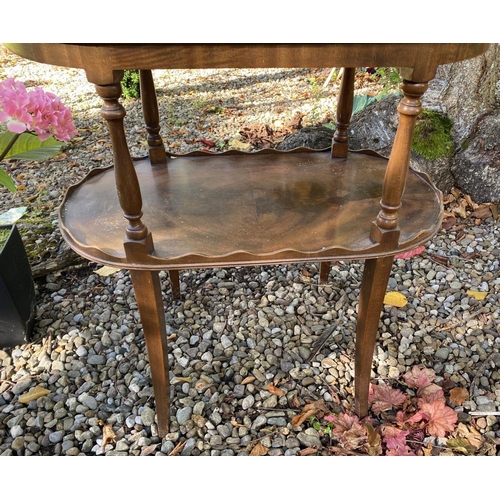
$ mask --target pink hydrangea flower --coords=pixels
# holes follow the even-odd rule
[[[53,135],[59,141],[66,142],[77,134],[71,115],[71,110],[63,105],[58,97],[52,93],[43,91],[39,86],[29,92],[21,82],[17,82],[11,77],[0,83],[0,122],[7,122],[7,129],[15,133],[21,133],[27,130],[35,133],[42,142]]]
[[[21,133],[28,130],[33,118],[28,111],[27,107],[29,103],[29,98],[26,88],[22,82],[16,82],[13,78],[9,78],[0,83],[0,122],[6,122],[8,130],[15,133]]]

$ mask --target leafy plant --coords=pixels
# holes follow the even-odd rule
[[[304,407],[302,415],[295,417],[292,425],[297,426],[307,420],[312,427],[318,431],[320,435],[329,437],[330,445],[326,448],[333,452],[342,451],[346,454],[391,455],[397,456],[425,454],[424,436],[443,438],[450,434],[450,448],[457,449],[456,441],[458,437],[454,433],[458,419],[457,413],[447,405],[443,389],[434,382],[436,374],[433,370],[421,367],[414,367],[411,371],[405,374],[403,378],[408,391],[404,392],[400,389],[382,385],[371,385],[369,399],[371,415],[362,420],[348,410],[334,414],[326,412],[323,404],[309,404]],[[472,445],[468,446],[465,438],[459,437],[460,450],[470,450]]]
[[[382,86],[381,94],[386,94],[391,93],[398,90],[399,85],[402,81],[402,78],[397,68],[387,67],[381,67],[377,68],[373,75],[376,79],[377,78]]]
[[[122,91],[122,96],[126,99],[140,98],[140,83],[139,70],[125,70],[124,75],[121,81]]]

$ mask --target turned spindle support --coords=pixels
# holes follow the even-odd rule
[[[149,155],[151,164],[164,164],[168,161],[163,141],[160,133],[160,124],[158,107],[155,87],[151,70],[139,70],[140,80],[141,100],[145,124],[148,135],[147,140],[149,148]]]
[[[352,113],[354,97],[354,84],[355,68],[344,68],[340,89],[337,110],[336,128],[332,142],[331,153],[332,158],[346,158],[348,153],[348,129]]]
[[[396,233],[399,237],[398,220],[398,212],[401,207],[401,201],[404,191],[409,167],[413,134],[417,118],[422,109],[421,98],[428,86],[427,82],[420,83],[404,80],[400,86],[403,96],[398,106],[399,118],[399,123],[390,157],[387,165],[380,204],[381,208],[377,217],[373,222],[370,234],[372,241],[379,243],[385,248],[397,244],[397,237],[395,238],[390,233]]]

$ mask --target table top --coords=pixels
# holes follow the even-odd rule
[[[344,44],[339,43],[325,44],[292,43],[276,44],[257,43],[245,44],[172,44],[104,44],[6,43],[7,48],[25,58],[44,63],[86,69],[89,80],[95,83],[104,83],[108,70],[143,69],[188,69],[211,68],[254,68],[281,67],[285,68],[302,67],[389,67],[410,68],[403,77],[417,81],[427,81],[433,77],[437,66],[472,58],[485,52],[490,44],[484,43],[432,44],[410,43],[382,44],[378,43]]]

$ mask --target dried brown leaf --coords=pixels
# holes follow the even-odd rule
[[[465,438],[471,445],[477,449],[479,449],[484,445],[485,439],[481,433],[478,430],[471,426],[468,426],[461,422],[457,427],[457,434]]]
[[[18,401],[19,403],[23,403],[25,404],[44,396],[50,393],[50,392],[51,391],[46,388],[40,386],[36,386],[36,387],[29,391],[29,392],[19,396]]]
[[[104,424],[103,429],[102,448],[104,449],[106,445],[114,442],[116,437],[116,435],[114,432],[111,424]],[[103,424],[100,421],[101,425]]]
[[[146,456],[150,455],[155,451],[159,444],[160,443],[155,443],[157,444],[152,444],[142,449],[140,456]]]
[[[314,454],[318,452],[318,451],[316,448],[308,447],[297,452],[297,456],[306,456]]]
[[[449,394],[450,398],[450,401],[454,404],[458,406],[461,406],[465,400],[469,399],[469,394],[467,390],[464,388],[460,387],[456,387],[452,389],[451,389]]]
[[[313,403],[306,404],[303,409],[301,414],[296,416],[292,419],[292,427],[299,427],[304,421],[308,420],[311,416],[315,416],[320,417],[324,414],[328,412],[328,411],[324,404],[322,400],[318,400]]]
[[[471,216],[476,218],[483,219],[487,218],[492,216],[492,211],[491,213],[490,205],[486,204],[482,204],[484,205],[480,205],[472,212]]]
[[[241,383],[242,385],[246,385],[246,384],[254,382],[256,379],[257,378],[253,376],[249,376],[244,379],[243,379]]]
[[[182,450],[184,447],[186,443],[186,441],[181,441],[183,442],[179,442],[169,454],[168,456],[175,456],[179,454]]]
[[[276,387],[272,384],[267,385],[267,389],[270,393],[279,397],[286,395],[286,394],[283,390]]]
[[[259,442],[251,449],[250,456],[262,456],[266,454],[268,452],[269,448],[266,447]]]
[[[378,433],[369,422],[365,422],[365,428],[367,429],[368,441],[366,445],[368,455],[373,456],[377,456],[382,455],[381,437]]]

